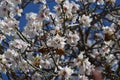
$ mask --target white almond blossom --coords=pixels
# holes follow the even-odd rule
[[[37,14],[32,12],[26,14],[26,18],[30,21],[31,20],[35,20],[37,18]]]
[[[115,56],[112,54],[111,54],[107,56],[106,57],[107,60],[105,60],[109,63],[113,62],[111,61],[115,59]]]
[[[74,60],[75,65],[78,66],[80,65],[82,60],[83,60],[84,56],[83,58],[83,52],[81,52],[78,56],[78,58]]]
[[[41,75],[37,72],[35,72],[32,77],[32,80],[43,80],[41,79],[42,75]]]
[[[60,28],[62,27],[56,26],[53,31],[52,29],[51,32],[53,35],[61,33],[60,32]]]
[[[85,73],[89,75],[91,74],[93,66],[91,64],[88,60],[88,58],[84,58],[83,53],[82,51],[78,56],[78,58],[74,60],[74,65],[76,65],[79,69],[79,74],[85,74]]]
[[[104,34],[105,33],[109,33],[111,36],[114,32],[114,29],[112,27],[106,26],[107,27],[103,27]]]
[[[10,12],[10,17],[12,17],[12,18],[17,15],[20,17],[22,12],[23,12],[23,9],[21,9],[18,7],[17,7]]]
[[[28,46],[29,44],[19,39],[15,39],[14,41],[10,41],[10,48],[13,48],[18,49],[22,52],[24,52],[24,51]]]
[[[70,6],[71,4],[71,8],[72,12],[77,12],[75,11],[79,10],[80,6],[74,2],[71,2]]]
[[[103,5],[104,4],[104,0],[97,0],[97,4],[99,5]]]
[[[7,6],[7,3],[4,1],[3,0],[0,4],[0,17],[4,17],[7,16],[8,18],[8,14],[10,10],[11,6],[11,5],[8,4]]]
[[[58,73],[59,77],[62,77],[63,76],[67,79],[69,79],[72,74],[73,74],[73,70],[71,68],[67,67],[67,66],[63,68],[59,66],[60,70]]]
[[[79,75],[79,80],[89,80],[88,77],[87,77],[84,75]]]
[[[41,7],[38,15],[37,16],[38,20],[42,21],[43,20],[50,20],[49,14],[51,13],[49,7],[48,9],[46,5],[42,5],[42,7]]]
[[[42,28],[43,22],[39,21],[34,21],[32,20],[28,22],[28,23],[24,28],[24,32],[23,32],[25,36],[29,38],[32,37],[32,38],[36,35],[37,35],[39,34],[37,33],[42,31]]]
[[[6,58],[13,59],[20,57],[19,56],[19,54],[13,49],[7,49],[7,51],[5,53]]]
[[[46,69],[50,69],[50,68],[54,67],[53,60],[51,59],[47,60],[41,62],[41,66]]]
[[[62,10],[60,6],[59,4],[58,6],[54,6],[54,8],[58,15],[59,14],[63,11]]]
[[[4,54],[0,54],[0,63],[4,63],[2,64],[6,63],[7,59],[6,61],[6,56]]]
[[[27,71],[29,68],[27,61],[23,60],[20,62],[19,61],[19,66],[21,70],[22,68],[22,71]]]
[[[82,24],[89,27],[92,20],[93,19],[89,17],[91,16],[82,15],[82,17],[79,17],[79,21],[83,23]]]
[[[70,13],[71,11],[70,7],[71,9],[70,5],[71,6],[69,1],[67,0],[64,2],[63,9],[63,11],[66,13]]]
[[[64,47],[66,43],[65,44],[66,39],[65,38],[60,36],[61,35],[56,34],[58,35],[55,36],[51,39],[52,38],[48,39],[47,44],[47,46],[52,47],[56,48],[54,49],[59,48],[64,48]]]
[[[2,40],[6,39],[5,35],[0,34],[0,42],[1,44]]]
[[[17,15],[22,16],[20,14],[22,11],[23,10],[18,8],[18,4],[21,4],[21,0],[2,0],[0,4],[0,10],[1,8],[0,13],[0,17],[5,17],[12,16],[16,16],[13,14],[19,14]],[[10,12],[11,15],[9,15]]]
[[[101,56],[105,56],[106,53],[107,55],[110,51],[110,50],[109,46],[106,45],[103,47],[102,48],[100,51],[100,53],[103,55]]]
[[[71,45],[76,45],[79,40],[80,39],[78,34],[77,33],[76,31],[75,33],[69,32],[68,37],[67,35],[68,39],[67,37],[67,43]]]
[[[8,35],[14,35],[16,33],[16,29],[18,26],[19,22],[13,18],[9,18],[5,17],[3,21],[2,19],[0,23],[1,27],[0,25],[0,30],[4,33]]]

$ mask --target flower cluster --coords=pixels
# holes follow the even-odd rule
[[[56,79],[63,80],[97,80],[97,76],[99,80],[120,80],[120,53],[120,18],[119,13],[120,5],[116,5],[116,0],[54,0],[56,1],[48,0],[1,0],[0,3],[0,72],[5,73],[12,80],[56,80]],[[39,9],[38,13],[33,12],[25,13],[24,11],[28,4],[34,4],[40,5],[40,9]],[[19,27],[19,23],[21,23],[21,17],[25,16],[27,21],[25,26],[23,28],[23,32]],[[49,6],[52,1],[55,5],[53,6]]]

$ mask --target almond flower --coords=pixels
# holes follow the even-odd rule
[[[91,16],[82,15],[82,17],[79,17],[79,21],[83,23],[82,24],[86,26],[90,26],[90,24],[92,20],[93,19],[89,17]]]
[[[50,69],[54,67],[55,67],[52,59],[50,57],[50,59],[42,61],[43,62],[40,62],[42,67],[46,69]]]
[[[44,80],[40,78],[43,76],[39,73],[37,72],[36,72],[32,75],[32,80]]]
[[[0,53],[0,72],[4,72],[2,73],[7,72],[6,69],[5,65],[2,65],[7,63],[7,62],[6,58],[4,54],[2,56]]]
[[[59,77],[63,77],[63,76],[67,79],[69,79],[72,74],[73,74],[73,70],[71,68],[67,67],[63,68],[59,66],[60,70],[58,73]]]
[[[5,17],[6,16],[7,18],[8,15],[8,11],[9,13],[10,6],[6,5],[6,3],[7,2],[3,1],[1,2],[0,3],[0,17]]]
[[[70,7],[71,5],[71,11],[73,12],[77,12],[77,10],[79,10],[80,5],[76,4],[75,2],[71,2]]]
[[[6,38],[5,35],[0,34],[0,44],[2,41],[3,40]]]
[[[54,8],[57,13],[55,14],[59,14],[63,11],[62,10],[60,6],[59,4],[58,6],[54,6]]]
[[[27,20],[32,20],[32,21],[36,19],[37,18],[37,14],[32,12],[28,13],[26,15]]]
[[[8,35],[14,35],[16,33],[16,29],[14,28],[18,27],[19,23],[19,21],[17,21],[17,20],[13,18],[9,18],[5,17],[4,20],[0,20],[0,26],[1,24],[0,29],[3,33],[4,33]]]
[[[89,80],[87,76],[84,75],[80,75],[78,76],[79,80]]]
[[[2,56],[0,53],[0,63],[6,63],[6,56],[3,54]]]
[[[20,62],[19,61],[19,66],[21,70],[22,68],[22,71],[27,71],[29,69],[27,61],[23,60]]]
[[[6,17],[4,16],[8,17],[10,12],[11,15],[11,11],[14,15],[15,13],[14,14],[15,11],[13,10],[17,10],[18,4],[21,4],[21,0],[4,0],[0,1],[0,17]],[[23,11],[21,10],[21,9],[17,11],[19,12]],[[19,14],[18,13],[18,15],[19,15]]]
[[[85,74],[90,75],[91,72],[93,67],[89,61],[88,58],[84,58],[83,53],[82,51],[78,56],[78,58],[74,60],[74,65],[78,67],[79,69],[79,74],[84,74],[87,73]]]
[[[21,52],[25,52],[23,51],[27,48],[28,44],[20,39],[15,39],[15,40],[10,42],[10,48],[13,48],[21,50]]]
[[[75,32],[76,33],[69,32],[67,40],[67,43],[71,45],[76,45],[79,40],[80,39],[78,34]]]
[[[104,0],[97,0],[97,4],[99,5],[103,5],[104,4]]]
[[[48,39],[47,44],[49,47],[54,47],[55,49],[60,48],[64,48],[64,47],[66,43],[65,44],[66,39],[65,38],[60,36],[60,35],[57,34],[57,35],[52,38]]]
[[[11,59],[9,58],[13,59],[14,57],[18,57],[20,55],[13,49],[7,49],[7,51],[5,53],[6,58],[8,58]]]
[[[114,28],[107,26],[105,27],[103,27],[103,29],[104,33],[108,33],[112,35],[114,32]]]
[[[100,51],[100,52],[102,55],[103,56],[104,56],[110,52],[110,47],[107,45],[106,45],[103,47],[102,48]]]
[[[12,17],[12,18],[17,15],[20,16],[21,16],[21,14],[23,11],[23,9],[21,9],[18,7],[15,8],[17,9],[13,9],[10,13],[10,17]]]
[[[66,0],[63,5],[63,11],[66,13],[70,13],[71,11],[71,7],[70,9],[71,6],[69,1],[67,0]]]

